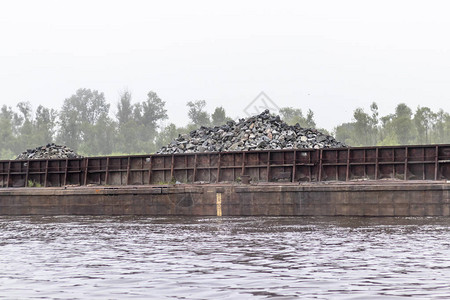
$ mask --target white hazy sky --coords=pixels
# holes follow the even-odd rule
[[[262,90],[280,107],[288,106],[314,110],[318,126],[330,129],[343,122],[351,121],[354,108],[363,107],[367,112],[372,101],[378,102],[381,114],[392,113],[397,104],[403,102],[415,110],[418,105],[450,111],[450,2],[446,1],[220,1],[55,1],[42,0],[38,1],[0,1],[0,104],[14,106],[21,101],[30,101],[35,108],[40,105],[57,108],[79,88],[89,88],[103,91],[114,112],[120,91],[127,89],[131,91],[135,102],[145,100],[148,91],[153,90],[165,101],[170,120],[178,125],[187,124],[186,101],[206,99],[209,113],[217,106],[223,106],[231,117],[244,116],[243,110]]]

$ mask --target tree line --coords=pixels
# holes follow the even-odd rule
[[[164,102],[155,92],[151,91],[147,94],[147,98],[141,102],[133,103],[132,96],[129,91],[122,92],[116,106],[116,114],[110,115],[110,104],[106,102],[104,94],[96,90],[86,89],[79,89],[70,97],[65,99],[60,111],[39,105],[34,112],[29,102],[19,102],[15,108],[5,105],[1,106],[0,119],[0,159],[11,159],[27,149],[33,148],[51,143],[55,143],[67,146],[79,153],[86,156],[99,155],[152,153],[178,136],[179,133],[185,133],[201,126],[213,126],[223,124],[232,118],[227,117],[225,111],[222,107],[217,107],[211,115],[205,110],[206,104],[205,100],[191,101],[187,102],[189,124],[184,127],[178,127],[172,123],[164,127],[160,126],[168,117]]]
[[[73,95],[66,99],[59,110],[39,105],[34,112],[29,102],[19,102],[15,108],[5,105],[0,108],[0,159],[11,159],[27,149],[51,143],[65,145],[85,156],[152,153],[175,138],[181,133],[186,133],[201,126],[216,126],[224,124],[231,119],[226,113],[223,107],[216,107],[212,114],[206,112],[206,100],[187,101],[187,115],[189,122],[186,126],[179,127],[172,123],[166,126],[161,126],[168,118],[165,102],[153,91],[149,92],[145,100],[133,103],[132,94],[128,91],[122,92],[116,106],[115,114],[110,113],[110,104],[106,102],[104,94],[96,90],[86,89],[79,89]],[[418,107],[415,112],[404,103],[398,105],[394,113],[383,116],[379,116],[377,103],[372,103],[368,114],[361,108],[355,109],[352,121],[338,125],[333,132],[337,139],[351,146],[413,144],[450,143],[450,115],[441,109],[436,112],[427,107]],[[316,128],[313,111],[309,110],[304,114],[301,108],[284,107],[280,109],[279,114],[284,121],[292,125],[298,123],[303,127]]]
[[[366,146],[377,145],[381,146],[398,145],[443,144],[450,143],[450,115],[442,109],[435,111],[425,106],[420,106],[414,111],[404,103],[397,104],[395,112],[384,116],[379,116],[378,106],[375,102],[370,105],[370,113],[365,112],[361,107],[354,110],[352,122],[344,123],[335,128],[334,134],[337,139],[351,146]]]

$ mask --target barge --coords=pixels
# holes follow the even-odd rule
[[[151,215],[240,216],[260,215],[285,216],[450,216],[450,145],[409,145],[405,146],[310,149],[294,149],[250,151],[93,157],[65,159],[23,160],[0,161],[0,215]]]

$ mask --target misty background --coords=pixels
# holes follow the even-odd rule
[[[148,153],[156,150],[165,139],[201,123],[190,118],[189,112],[196,109],[208,115],[210,126],[214,123],[212,116],[217,110],[227,118],[246,117],[245,109],[262,90],[276,103],[288,122],[301,121],[312,111],[311,122],[353,146],[377,144],[448,143],[449,123],[450,40],[446,37],[450,22],[448,15],[450,5],[443,1],[281,1],[229,1],[220,3],[204,1],[98,1],[26,1],[1,3],[0,30],[2,41],[0,49],[1,115],[1,158],[10,158],[27,148],[54,141],[64,143],[85,154]],[[121,103],[125,93],[129,94],[131,114],[120,121]],[[160,115],[149,115],[150,107],[159,103]]]

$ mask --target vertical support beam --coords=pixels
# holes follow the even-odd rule
[[[148,171],[149,173],[148,182],[149,186],[151,184],[152,168],[152,156],[150,156],[149,159],[149,167]]]
[[[77,162],[77,166],[76,170],[80,172],[77,172],[78,181],[77,184],[82,185],[82,168],[83,166],[81,165],[81,161],[84,161],[84,159],[77,159],[76,162]]]
[[[267,171],[266,182],[269,182],[270,180],[270,153],[271,155],[270,149],[267,153]],[[259,160],[259,156],[258,154],[258,158]]]
[[[291,182],[295,182],[296,174],[296,164],[297,152],[298,151],[294,150],[293,157],[293,165],[292,178]]]
[[[339,179],[339,161],[338,157],[339,153],[338,155],[339,151],[338,153],[339,150],[334,150],[335,152],[335,163],[336,161],[335,170],[335,180],[338,181]]]
[[[68,168],[68,160],[66,157],[65,164],[65,170],[63,184],[64,186],[67,185]]]
[[[11,165],[11,161],[9,161],[8,164],[7,180],[7,185],[5,186],[9,187],[10,185],[10,181]]]
[[[170,173],[171,171],[170,176],[170,180],[171,182],[174,177],[174,154],[172,154],[171,159],[171,166]]]
[[[392,172],[392,178],[395,179],[395,175],[396,163],[395,165],[396,159],[395,154],[395,150],[394,148],[390,148],[392,149],[392,155],[393,159],[392,168],[393,169]]]
[[[199,155],[195,154],[194,159],[194,165],[193,178],[193,182],[197,181],[196,180],[197,170],[197,160],[198,156]]]
[[[130,167],[131,163],[131,158],[129,155],[127,159],[127,164],[126,179],[126,185],[129,185],[130,171],[131,165]]]
[[[426,169],[425,158],[425,147],[422,147],[422,151],[423,155],[422,161],[423,177],[422,179],[425,180],[426,176],[426,175],[425,171],[426,173],[425,167]]]
[[[89,158],[87,158],[83,161],[85,162],[84,171],[85,171],[84,176],[84,185],[87,185],[88,170]]]
[[[375,180],[378,180],[379,166],[379,149],[380,148],[376,147],[375,152]]]
[[[439,147],[440,146],[436,145],[435,150],[435,169],[434,180],[438,180],[439,161]]]
[[[406,146],[405,149],[404,167],[404,180],[407,180],[407,176],[408,164],[408,146]]]
[[[164,157],[166,156],[162,157],[163,161],[162,171],[163,177],[163,182],[167,182],[166,177],[166,157]]]
[[[364,173],[364,179],[368,178],[367,177],[367,164],[366,166],[367,160],[366,149],[364,149],[363,152],[363,161],[364,165],[363,163]]]
[[[62,176],[60,172],[61,170],[61,160],[58,160],[58,169],[56,174],[58,179],[56,183],[59,184],[56,186],[62,186],[62,180],[63,174]]]
[[[241,172],[241,176],[245,175],[245,159],[246,155],[245,154],[247,153],[243,152],[242,153],[242,161]]]
[[[61,159],[58,163],[58,183],[60,187],[63,186],[64,178],[63,180],[64,175],[61,175],[60,170],[61,172],[62,167],[61,165],[63,161]]]
[[[318,176],[318,180],[319,182],[322,181],[322,165],[323,153],[323,149],[320,149],[319,152],[319,165]]]
[[[108,183],[109,175],[109,165],[110,159],[111,158],[107,157],[106,162],[106,168],[105,181],[105,185],[109,184]]]
[[[233,171],[232,176],[234,182],[236,179],[236,155],[237,155],[235,152],[233,155],[232,153],[233,161],[233,169],[232,169]]]
[[[101,185],[101,175],[103,170],[102,169],[102,162],[103,158],[99,159],[98,160],[98,185]]]
[[[346,181],[349,181],[350,165],[350,148],[348,148],[347,151],[346,168]]]
[[[26,188],[28,186],[29,172],[30,162],[31,161],[27,160],[26,165],[27,168],[26,169],[25,185]]]
[[[56,171],[57,178],[56,182],[51,182],[49,183],[53,186],[60,186],[59,177],[60,179],[60,173],[59,175],[60,167],[60,160],[59,162],[58,160],[57,165],[55,172]]]
[[[208,154],[208,164],[209,162],[208,166],[209,164],[208,169],[208,183],[211,183],[211,166],[210,168],[211,162],[211,156],[212,155]]]
[[[220,175],[221,157],[221,153],[219,151],[218,156],[218,164],[217,168],[216,183],[220,182],[219,181]]]
[[[140,171],[141,177],[140,175],[141,179],[141,184],[144,185],[145,185],[145,184],[144,180],[146,171],[144,167],[145,165],[144,161],[144,157],[141,157],[140,159],[141,163],[140,170],[141,168],[141,173]]]
[[[122,167],[122,160],[121,158],[117,161],[119,161],[118,164],[119,175],[120,181],[120,185],[123,185]]]
[[[311,159],[312,153],[313,152],[310,151],[306,152],[308,156],[308,164],[309,164],[308,168],[309,182],[313,181],[312,180],[312,168],[313,168]]]
[[[5,166],[5,164],[0,162],[1,172],[2,174],[0,175],[1,177],[1,186],[0,186],[1,188],[5,187],[5,182],[7,186],[7,179],[5,177],[6,174],[3,173],[6,171]]]
[[[185,155],[185,169],[186,173],[185,171],[186,178],[186,182],[188,182],[188,169],[189,171],[188,166],[188,157],[189,156]]]
[[[48,173],[49,160],[47,158],[45,168],[44,187],[47,187]]]
[[[78,183],[80,186],[83,185],[83,168],[85,168],[84,162],[85,164],[85,159],[83,158],[81,159],[77,159],[77,170],[78,178]]]

